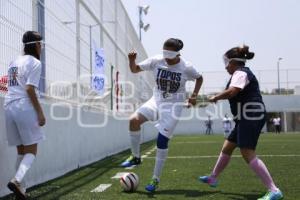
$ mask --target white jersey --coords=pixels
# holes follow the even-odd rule
[[[279,116],[278,118],[274,118],[273,120],[273,124],[276,125],[280,125],[281,118],[280,120]]]
[[[225,131],[230,131],[231,127],[231,120],[232,122],[231,118],[225,117],[223,119],[223,127]]]
[[[35,87],[37,96],[39,99],[39,94],[38,89],[41,73],[41,62],[37,59],[34,57],[30,55],[23,55],[25,56],[20,56],[14,61],[9,65],[8,74],[8,91],[5,97],[4,107],[14,101],[22,99],[26,100],[27,98],[29,101],[29,97],[26,91],[26,85],[31,85]]]
[[[157,102],[184,102],[186,98],[186,92],[185,85],[188,80],[194,80],[202,76],[190,63],[181,58],[179,63],[174,65],[168,65],[162,55],[158,55],[147,59],[138,64],[142,70],[147,71],[152,71],[156,82],[156,86],[154,90],[154,97]]]

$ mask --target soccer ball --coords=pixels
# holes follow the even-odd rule
[[[124,174],[120,179],[120,183],[122,188],[123,188],[124,191],[128,192],[132,192],[136,191],[136,190],[138,187],[139,183],[139,179],[138,175],[132,172],[131,172]]]

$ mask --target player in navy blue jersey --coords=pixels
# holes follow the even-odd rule
[[[254,57],[254,53],[249,51],[249,46],[243,46],[241,47],[235,47],[227,51],[223,57],[226,69],[230,75],[232,75],[224,91],[214,96],[209,99],[210,102],[216,102],[222,99],[228,99],[230,104],[231,111],[234,117],[235,126],[228,137],[225,141],[219,157],[210,176],[203,176],[199,177],[199,180],[213,187],[217,187],[217,178],[221,172],[225,169],[230,160],[232,153],[236,147],[240,148],[240,151],[244,159],[252,170],[256,173],[263,183],[269,190],[264,197],[263,197],[258,200],[278,200],[283,198],[283,194],[274,183],[268,170],[263,161],[256,156],[255,150],[262,129],[266,120],[266,112],[265,107],[259,88],[259,84],[255,76],[249,68],[245,66],[246,61]]]

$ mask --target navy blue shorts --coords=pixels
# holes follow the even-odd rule
[[[227,139],[227,140],[236,144],[240,148],[244,148],[251,149],[255,150],[257,145],[258,140],[262,129],[265,124],[265,118],[264,118],[260,120],[242,120],[236,121],[235,127],[234,128],[231,133]]]

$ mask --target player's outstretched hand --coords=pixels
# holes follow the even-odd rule
[[[197,102],[196,99],[197,98],[192,97],[188,99],[188,103],[187,107],[190,108],[191,106],[195,106]]]
[[[209,96],[208,101],[212,103],[216,103],[217,101],[216,97],[214,96],[211,97],[210,98]]]
[[[129,62],[130,61],[135,61],[137,56],[137,53],[135,51],[131,51],[128,55]]]

